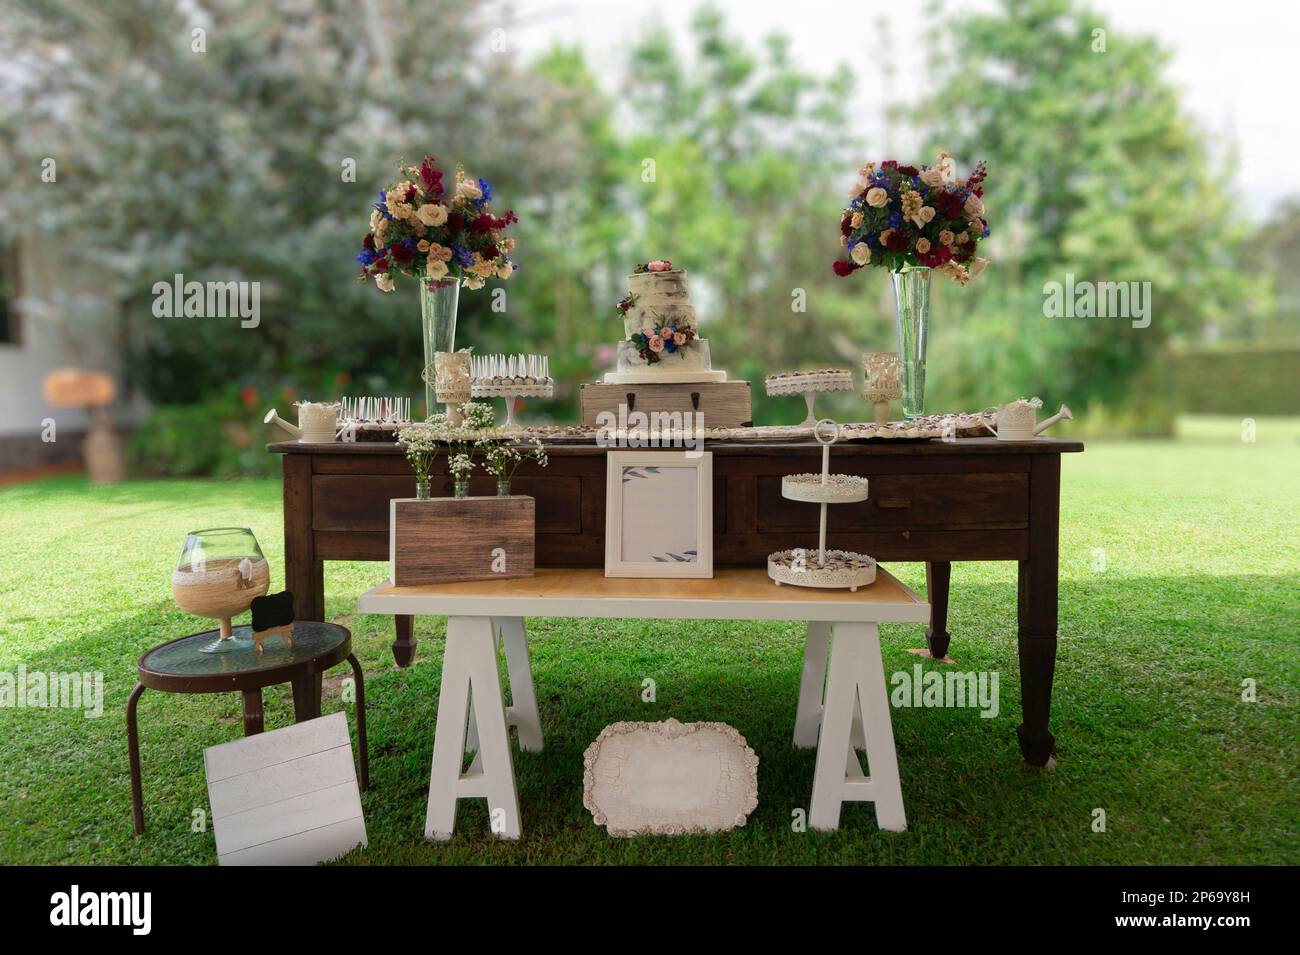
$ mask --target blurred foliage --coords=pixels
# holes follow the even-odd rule
[[[949,326],[935,330],[936,374],[948,394],[979,402],[995,381],[1001,394],[1016,390],[1085,404],[1096,398],[1112,405],[1128,395],[1137,375],[1168,340],[1234,321],[1258,289],[1235,265],[1247,226],[1233,201],[1230,168],[1211,168],[1204,134],[1183,114],[1175,87],[1162,74],[1169,55],[1151,37],[1130,37],[1111,29],[1105,19],[1070,0],[1005,0],[998,11],[949,18],[932,62],[940,83],[920,113],[933,145],[950,147],[963,167],[981,158],[989,161],[986,197],[996,238],[990,247],[992,282],[973,284],[953,302]],[[1067,273],[1088,281],[1152,282],[1152,322],[1146,329],[1117,318],[1046,318],[1043,314],[1043,283],[1066,281]]]
[[[147,419],[130,437],[126,449],[128,467],[133,475],[183,477],[210,475],[224,477],[279,474],[280,457],[264,452],[266,431],[263,425],[258,392],[247,387],[238,391],[227,390],[202,403],[156,406]],[[291,421],[296,421],[297,415],[290,409],[285,416]],[[271,440],[287,440],[283,434],[275,432]]]
[[[243,387],[319,398],[350,394],[420,393],[419,304],[410,282],[389,296],[356,282],[355,254],[374,195],[398,159],[460,161],[493,183],[497,207],[519,213],[519,272],[505,287],[505,310],[492,310],[494,289],[461,295],[458,343],[484,351],[545,351],[560,382],[555,400],[530,406],[529,419],[573,420],[578,386],[608,367],[622,326],[613,308],[632,263],[662,256],[687,269],[716,365],[754,382],[755,421],[798,420],[801,401],[764,397],[763,375],[800,366],[857,365],[861,350],[895,347],[889,283],[881,274],[834,278],[838,214],[861,161],[890,158],[848,133],[854,78],[847,67],[796,64],[782,36],[746,45],[712,6],[698,9],[685,47],[652,27],[626,53],[624,75],[598,79],[577,48],[559,46],[530,64],[495,46],[492,27],[510,23],[508,8],[485,0],[377,0],[369,3],[240,0],[195,9],[179,0],[85,3],[68,0],[0,0],[0,58],[12,64],[0,77],[0,230],[41,235],[74,263],[95,263],[113,277],[108,293],[120,305],[132,382],[157,404],[225,403]],[[1166,55],[1152,38],[1124,36],[1072,0],[1006,0],[993,11],[955,17],[930,9],[933,93],[901,113],[928,148],[899,160],[928,161],[940,145],[953,149],[962,172],[987,158],[992,267],[966,289],[936,282],[928,407],[938,410],[981,408],[1020,395],[1121,407],[1165,345],[1212,328],[1229,337],[1277,328],[1270,289],[1295,308],[1297,209],[1283,210],[1274,259],[1257,258],[1258,275],[1237,266],[1246,227],[1234,209],[1230,170],[1217,168],[1163,73]],[[151,287],[178,272],[188,279],[261,281],[261,327],[244,330],[232,319],[154,319]],[[1076,278],[1154,283],[1152,326],[1138,330],[1122,319],[1045,319],[1042,284]],[[141,464],[158,460],[185,416],[169,408],[139,451]],[[859,398],[830,395],[818,409],[845,418],[863,416]],[[28,184],[44,156],[57,157],[59,186]],[[210,433],[233,420],[226,409],[201,424]],[[1093,51],[1093,29],[1108,28],[1105,53]],[[191,51],[194,27],[205,29],[206,52]],[[356,182],[341,173],[355,159]]]

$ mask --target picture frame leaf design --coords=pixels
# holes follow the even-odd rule
[[[606,523],[606,554],[605,573],[607,577],[688,578],[711,578],[713,574],[712,453],[706,452],[662,450],[654,451],[612,451],[607,454]]]

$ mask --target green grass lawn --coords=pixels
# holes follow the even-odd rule
[[[894,709],[893,714],[909,831],[879,833],[870,805],[847,807],[838,833],[796,832],[791,813],[808,805],[815,754],[790,747],[803,629],[791,624],[533,620],[529,624],[546,751],[515,756],[525,835],[516,845],[492,841],[481,802],[461,808],[454,840],[438,846],[422,839],[440,662],[442,620],[418,620],[419,661],[406,671],[393,667],[389,619],[354,614],[354,598],[386,575],[380,563],[327,564],[327,616],[350,627],[368,679],[372,788],[363,798],[371,846],[348,857],[357,863],[881,863],[1250,864],[1299,862],[1296,783],[1300,524],[1300,423],[1261,420],[1256,443],[1241,443],[1239,422],[1203,422],[1171,443],[1096,443],[1063,464],[1060,640],[1052,720],[1059,766],[1050,774],[1021,765],[1014,737],[1019,718],[1014,564],[978,563],[954,566],[950,625],[957,668],[1000,673],[1000,714],[985,720],[973,709]],[[106,709],[98,720],[70,710],[0,708],[0,863],[216,863],[212,831],[191,832],[193,810],[206,808],[202,750],[241,734],[238,697],[146,693],[140,708],[148,834],[132,836],[124,709],[141,651],[208,625],[175,609],[168,580],[186,530],[234,523],[253,527],[272,565],[273,588],[282,584],[281,502],[275,481],[154,481],[91,489],[78,477],[0,489],[0,670],[103,671]],[[729,721],[759,754],[759,806],[744,829],[712,837],[609,839],[582,807],[582,753],[607,722],[667,718]],[[924,645],[921,627],[883,626],[886,675],[918,663],[905,649]],[[288,687],[266,691],[268,728],[293,720]],[[326,684],[326,712],[340,709],[341,667]],[[920,565],[889,567],[917,589],[924,586]],[[657,703],[640,702],[641,680],[657,681]],[[1257,702],[1241,701],[1246,679],[1257,685]],[[1092,831],[1097,809],[1105,811],[1105,832]]]

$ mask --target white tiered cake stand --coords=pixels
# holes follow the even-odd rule
[[[768,376],[765,380],[766,393],[770,396],[786,396],[799,394],[804,397],[807,407],[807,417],[797,426],[802,427],[814,426],[817,422],[814,411],[815,396],[820,393],[853,391],[853,380],[851,372],[840,370],[829,370],[813,374],[785,373]]]
[[[827,505],[862,502],[868,498],[868,482],[866,478],[849,475],[831,475],[829,471],[829,448],[839,437],[839,425],[827,418],[815,424],[814,435],[823,448],[821,474],[790,474],[782,479],[782,496],[791,500],[820,504],[819,542],[816,550],[800,548],[775,552],[768,557],[768,575],[778,586],[782,584],[822,588],[849,588],[852,592],[875,581],[876,561],[868,556],[841,550],[826,550]],[[830,426],[829,438],[823,438],[823,426]]]

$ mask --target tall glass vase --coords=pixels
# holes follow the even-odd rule
[[[917,266],[890,273],[895,303],[900,356],[902,364],[902,401],[905,418],[910,419],[922,416],[924,412],[925,371],[929,316],[931,268]]]
[[[454,345],[460,282],[454,278],[436,279],[421,278],[420,283],[420,297],[422,317],[424,368],[422,375],[425,385],[426,405],[425,416],[433,414],[437,408],[436,402],[434,357],[437,352],[454,352]]]

